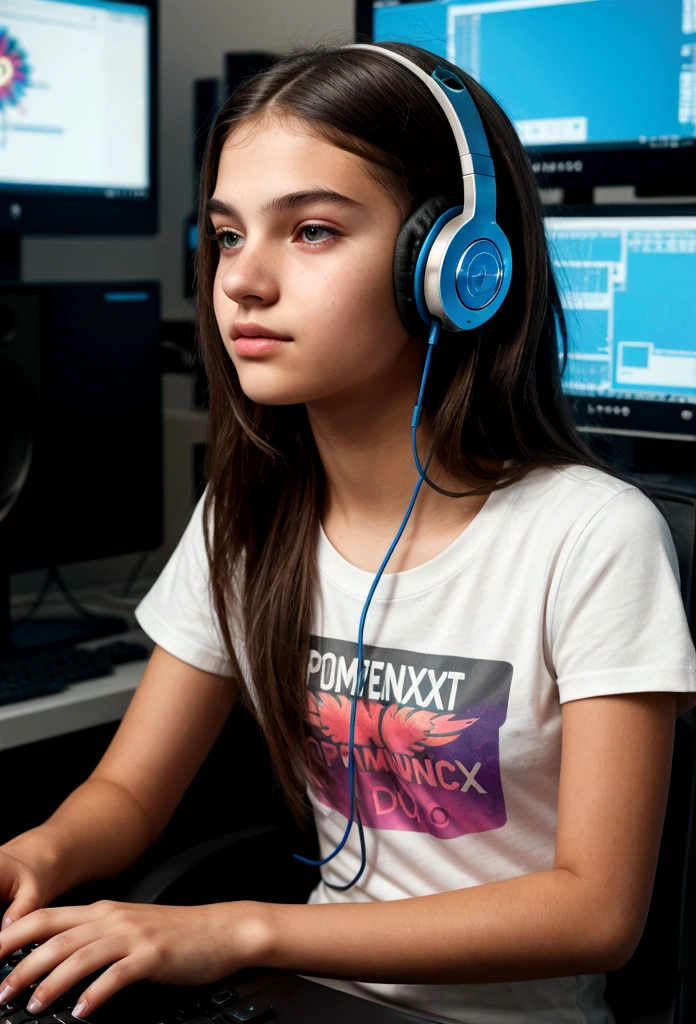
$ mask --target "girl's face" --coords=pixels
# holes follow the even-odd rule
[[[243,125],[230,135],[222,150],[210,214],[219,245],[219,259],[214,285],[214,308],[222,339],[239,375],[241,387],[249,398],[262,404],[323,403],[375,391],[382,383],[388,391],[403,377],[411,389],[423,346],[409,337],[398,316],[393,294],[393,252],[405,214],[386,190],[368,174],[364,160],[317,137],[304,121],[273,116],[252,125]]]

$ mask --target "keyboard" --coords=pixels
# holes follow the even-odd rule
[[[238,973],[211,985],[196,987],[163,986],[140,982],[123,989],[83,1020],[83,1024],[265,1024],[268,1020],[280,1024],[432,1024],[428,1020],[329,988],[285,972],[251,970]],[[34,1016],[27,1012],[25,1006],[38,982],[0,1010],[1,1024],[76,1024],[77,1020],[70,1012],[89,983],[91,977]],[[35,945],[18,952],[0,965],[0,983],[17,963],[33,949]]]
[[[21,655],[0,661],[0,705],[60,692],[72,684],[113,674],[115,665],[149,657],[149,652],[144,645],[120,640],[105,644],[96,649],[76,648],[64,648],[59,650]]]

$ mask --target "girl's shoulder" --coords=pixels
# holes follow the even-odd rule
[[[529,489],[530,497],[543,494],[549,497],[556,496],[560,499],[570,497],[588,504],[600,504],[625,491],[641,493],[639,488],[629,480],[614,475],[609,471],[581,464],[567,464],[555,466],[539,466],[532,468],[520,482],[523,488]]]
[[[634,516],[638,519],[659,516],[656,506],[646,492],[628,479],[615,476],[607,471],[579,464],[569,464],[555,467],[535,467],[516,485],[518,492],[516,503],[518,511],[525,511],[543,519],[569,519],[575,522],[585,517],[592,518],[601,513],[613,517]]]
[[[514,520],[520,533],[527,533],[529,539],[536,537],[545,549],[556,548],[562,561],[562,552],[569,556],[572,549],[601,552],[609,559],[623,548],[631,558],[639,550],[648,556],[659,549],[667,553],[668,559],[674,565],[676,561],[671,531],[660,509],[646,492],[631,482],[596,468],[577,464],[557,467],[536,467],[513,487],[516,492],[511,503],[514,509]]]

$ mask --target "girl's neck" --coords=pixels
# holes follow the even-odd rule
[[[368,398],[323,410],[309,409],[309,419],[325,473],[327,504],[333,509],[341,509],[343,514],[350,517],[365,515],[377,519],[390,518],[405,506],[417,480],[417,475],[410,449],[410,422],[413,405],[410,396],[388,397],[383,394],[371,394]]]
[[[376,570],[403,517],[418,478],[411,451],[411,419],[421,371],[422,358],[402,374],[392,373],[390,379],[366,384],[359,394],[308,405],[308,416],[325,473],[326,497],[321,521],[329,540],[347,560],[369,571]],[[486,500],[484,495],[455,499],[445,497],[423,484],[407,528],[389,566],[389,572],[400,571],[421,564],[444,550],[472,520]],[[445,472],[432,462],[428,474],[445,488],[457,491],[467,488]],[[430,441],[426,425],[419,429],[419,450],[425,459]]]

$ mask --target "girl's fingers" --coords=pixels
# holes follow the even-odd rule
[[[142,955],[131,954],[114,963],[105,971],[81,994],[73,1011],[73,1016],[80,1018],[86,1017],[93,1012],[112,996],[126,986],[135,982],[147,978],[150,971],[150,962]]]
[[[2,916],[3,920],[2,929],[6,928],[14,921],[39,908],[42,904],[41,895],[37,881],[34,875],[28,872],[24,873],[17,871],[6,886],[2,873],[0,873],[0,892],[2,889],[2,899],[7,905]]]
[[[2,930],[6,929],[14,922],[40,908],[42,903],[41,895],[38,890],[33,886],[27,885],[20,888],[15,897],[5,912],[2,923]]]
[[[47,940],[22,960],[4,980],[3,984],[11,989],[7,996],[0,992],[0,1002],[25,989],[39,978],[52,972],[52,978],[62,964],[75,955],[80,956],[81,951],[103,938],[103,932],[96,921],[88,924],[72,928]],[[78,980],[89,972],[86,967],[82,974],[78,976]],[[39,997],[45,1005],[47,999]],[[70,988],[69,983],[64,989]]]
[[[125,945],[123,938],[112,934],[104,936],[87,944],[80,943],[80,948],[59,963],[37,987],[27,1005],[27,1009],[30,1013],[39,1014],[65,992],[76,987],[88,975],[109,964],[113,965],[110,971],[116,970],[113,982],[134,970],[129,964],[127,973],[117,969],[129,959],[121,960],[125,952]],[[130,982],[123,980],[102,997],[102,1002],[112,992]],[[90,1009],[98,1005],[90,999]],[[85,998],[81,997],[78,1003],[85,1003]],[[89,991],[95,987],[90,985]]]
[[[28,913],[19,919],[15,917],[12,924],[4,929],[0,934],[0,960],[18,949],[36,942],[42,942],[56,934],[97,919],[110,912],[115,905],[109,900],[86,906],[76,906],[52,908],[41,908]],[[12,916],[11,907],[6,913],[5,917]]]

